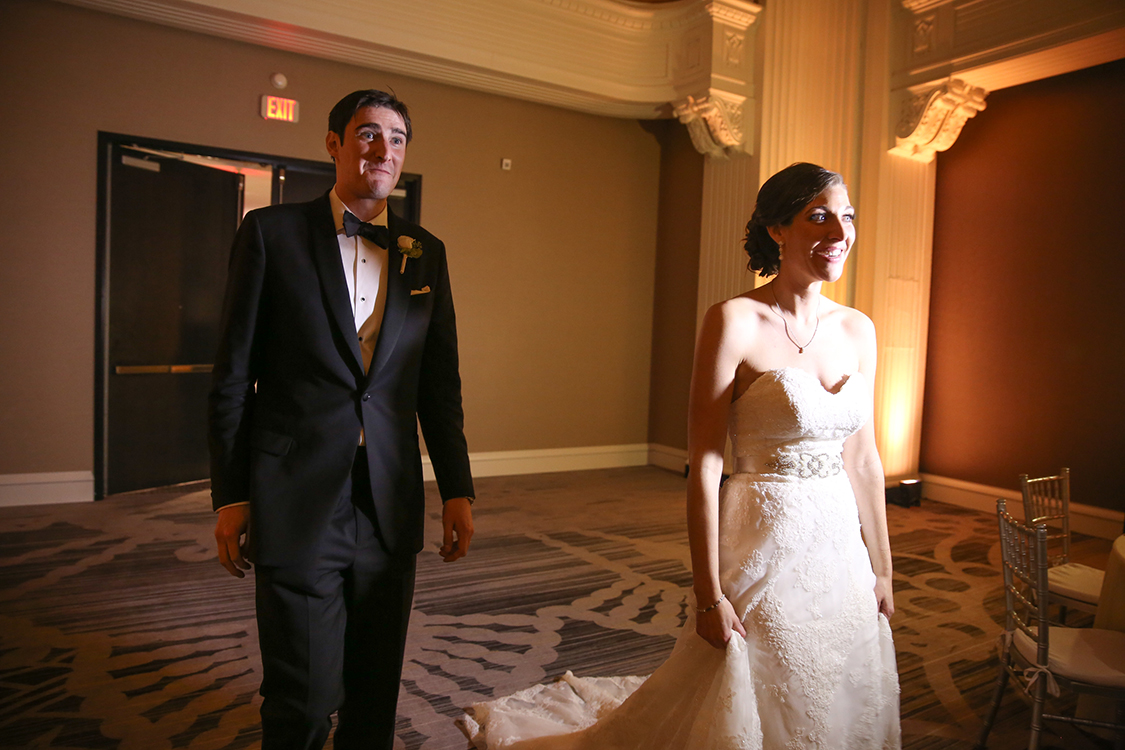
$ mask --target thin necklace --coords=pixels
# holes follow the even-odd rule
[[[816,323],[812,334],[807,342],[803,345],[800,344],[793,338],[788,329],[787,322],[780,310],[780,304],[777,297],[775,289],[771,283],[770,287],[775,301],[775,306],[770,306],[774,311],[782,320],[786,336],[798,349],[798,354],[803,354],[804,349],[808,347],[812,342],[816,335],[819,327],[819,310],[820,296],[818,295],[817,305],[815,314],[816,318]]]

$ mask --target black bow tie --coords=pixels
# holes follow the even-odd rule
[[[346,236],[352,237],[357,234],[385,249],[389,248],[389,234],[387,226],[377,226],[360,220],[350,212],[345,210],[343,214],[343,224]]]

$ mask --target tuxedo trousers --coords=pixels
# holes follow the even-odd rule
[[[283,567],[256,566],[256,608],[263,667],[262,750],[320,750],[331,732],[333,712],[337,714],[335,750],[392,750],[397,702],[409,615],[413,596],[416,562],[415,554],[390,555],[380,540],[371,492],[365,453],[361,449],[313,560]]]

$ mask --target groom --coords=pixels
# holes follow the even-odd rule
[[[398,690],[415,574],[415,556],[423,544],[424,492],[416,424],[421,425],[443,500],[443,559],[448,563],[466,554],[472,534],[472,483],[463,426],[455,321],[444,244],[426,231],[388,211],[387,200],[398,181],[412,130],[407,107],[390,93],[364,89],[345,96],[330,112],[326,145],[337,170],[334,189],[313,202],[270,206],[246,215],[233,246],[209,411],[213,504],[219,515],[215,532],[221,564],[237,578],[255,562],[256,608],[263,666],[262,748],[322,748],[337,712],[335,748],[392,748]]]

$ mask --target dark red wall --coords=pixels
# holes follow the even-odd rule
[[[1108,64],[991,93],[985,110],[969,121],[952,149],[938,155],[932,292],[921,459],[922,472],[1007,488],[1018,488],[1018,474],[1044,475],[1068,465],[1072,470],[1072,501],[1114,509],[1125,506],[1125,158],[1125,59]]]

